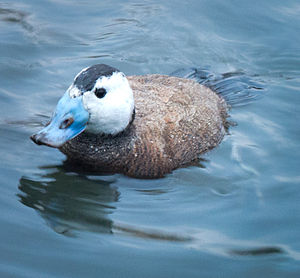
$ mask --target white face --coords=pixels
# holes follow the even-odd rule
[[[127,79],[123,73],[119,72],[114,72],[110,77],[103,76],[98,78],[92,90],[84,93],[82,98],[84,107],[90,115],[86,130],[88,132],[98,134],[109,134],[114,135],[124,130],[128,125],[131,119],[134,108],[134,101],[133,94]],[[100,98],[95,95],[95,91],[102,88],[106,90],[106,94]],[[71,87],[69,89],[70,96],[75,92],[77,88]]]

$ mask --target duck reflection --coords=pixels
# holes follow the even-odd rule
[[[76,232],[85,231],[100,233],[116,233],[135,237],[167,241],[177,241],[181,242],[190,241],[190,237],[179,235],[176,233],[150,230],[133,226],[129,224],[120,222],[112,221],[109,216],[116,210],[116,204],[119,200],[120,194],[116,187],[112,185],[114,181],[108,181],[102,176],[90,176],[86,173],[81,172],[77,167],[75,168],[66,162],[63,166],[55,166],[41,167],[44,173],[36,178],[22,177],[19,182],[19,188],[20,192],[18,196],[21,203],[36,210],[43,218],[46,222],[55,232],[68,236],[76,236]]]
[[[20,192],[18,196],[23,204],[36,210],[45,220],[48,225],[55,231],[65,235],[74,236],[76,231],[86,231],[106,233],[112,233],[112,221],[108,216],[113,213],[116,208],[114,204],[117,202],[120,194],[117,189],[111,185],[112,181],[106,181],[100,177],[94,180],[85,175],[79,173],[69,172],[62,166],[50,166],[48,167],[43,167],[43,174],[36,178],[29,178],[24,176],[20,179],[19,186]]]
[[[115,186],[113,186],[113,181],[108,181],[102,176],[90,176],[86,173],[74,172],[74,169],[67,167],[65,163],[64,166],[50,166],[42,168],[43,174],[35,178],[21,177],[19,186],[20,192],[18,196],[21,203],[36,210],[43,218],[46,222],[55,232],[68,236],[76,236],[76,232],[85,231],[100,233],[120,234],[125,235],[152,240],[179,242],[183,243],[185,247],[225,256],[256,256],[285,253],[295,257],[299,260],[299,254],[289,250],[281,246],[261,244],[260,242],[245,241],[231,238],[217,231],[201,229],[192,230],[188,233],[181,231],[169,231],[155,230],[143,227],[138,227],[125,223],[110,220],[110,216],[116,209],[116,205],[119,200],[120,194]]]

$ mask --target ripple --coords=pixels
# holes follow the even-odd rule
[[[165,232],[147,228],[149,229],[143,228],[143,229],[128,225],[128,224],[114,222],[113,227],[115,231],[115,232],[119,232],[132,236],[140,238],[156,240],[174,242],[172,241],[179,242],[188,242],[192,240],[192,237],[178,234],[170,232]]]
[[[233,254],[233,255],[246,256],[258,256],[274,254],[281,254],[285,253],[283,249],[279,247],[275,247],[269,246],[271,247],[265,246],[267,247],[261,247],[245,250],[233,250],[229,252]]]
[[[3,21],[8,23],[19,24],[22,28],[28,32],[32,33],[34,31],[34,27],[29,21],[29,13],[22,11],[0,3],[0,21]]]
[[[258,240],[244,240],[240,239],[232,238],[218,231],[210,230],[202,229],[204,230],[198,230],[193,231],[193,240],[189,243],[187,243],[187,246],[194,249],[226,257],[231,256],[239,256],[244,257],[251,256],[287,256],[296,261],[300,261],[300,253],[283,244],[272,244],[262,243]]]

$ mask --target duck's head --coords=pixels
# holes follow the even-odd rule
[[[45,145],[52,147],[59,147],[84,131],[88,133],[110,135],[115,135],[123,131],[130,123],[134,113],[134,101],[133,94],[127,79],[123,73],[116,69],[103,64],[98,64],[82,70],[75,78],[74,81],[59,101],[49,124],[43,129],[30,137],[36,144]]]

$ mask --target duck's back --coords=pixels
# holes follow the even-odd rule
[[[144,76],[129,76],[128,80],[133,91],[135,100],[135,119],[129,128],[120,135],[113,137],[107,137],[91,135],[84,133],[64,145],[61,149],[73,162],[79,163],[99,172],[120,172],[132,176],[149,178],[160,177],[174,169],[188,164],[198,159],[199,155],[218,145],[225,133],[227,113],[227,106],[224,100],[211,90],[191,80],[161,75],[146,75]]]

